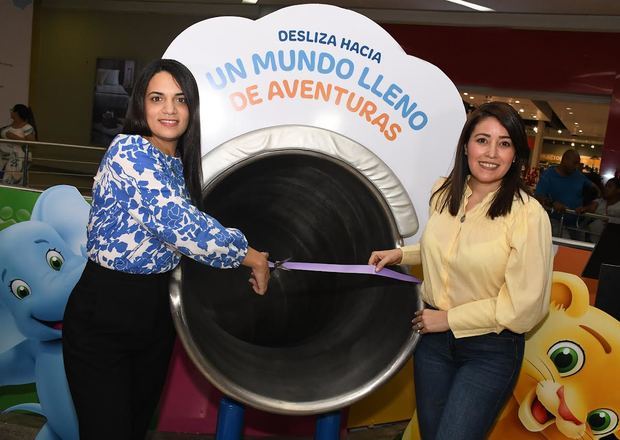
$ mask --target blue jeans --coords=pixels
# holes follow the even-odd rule
[[[524,348],[524,336],[504,329],[500,334],[491,333],[483,335],[456,339],[451,331],[439,333],[430,333],[423,335],[417,346],[414,356],[414,375],[418,420],[422,440],[479,440],[484,439],[514,387],[522,364]]]

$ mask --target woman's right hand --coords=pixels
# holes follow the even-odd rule
[[[268,263],[268,258],[269,254],[265,252],[259,252],[248,246],[248,251],[241,265],[251,268],[251,276],[249,280],[255,293],[262,295],[266,293],[270,275],[270,269]]]
[[[402,250],[399,247],[394,249],[388,250],[373,251],[369,259],[368,264],[375,266],[375,271],[378,272],[384,268],[384,266],[389,265],[399,264],[401,262],[403,254]]]

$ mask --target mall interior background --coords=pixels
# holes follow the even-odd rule
[[[504,99],[521,108],[535,143],[540,120],[545,120],[540,158],[542,162],[557,162],[561,153],[573,143],[583,157],[587,157],[606,179],[620,170],[620,4],[614,1],[580,2],[520,0],[479,2],[498,8],[498,12],[480,13],[442,1],[414,0],[359,1],[328,2],[361,12],[383,25],[408,54],[427,60],[442,69],[458,87],[464,102],[476,105],[489,99]],[[28,102],[35,111],[40,141],[82,145],[90,145],[98,59],[132,60],[137,72],[151,59],[160,57],[175,36],[194,23],[213,16],[234,15],[255,19],[283,6],[297,2],[271,0],[249,5],[236,1],[120,1],[36,0],[5,2],[32,9],[25,22],[12,21],[0,7],[0,20],[4,28],[0,54],[0,110],[0,126],[9,123],[8,108],[17,102]],[[71,171],[74,165],[41,161],[45,156],[34,154],[33,169],[52,171]],[[9,78],[6,72],[20,63],[27,63],[25,74]],[[97,160],[86,156],[81,171],[93,174]],[[355,414],[351,416],[367,424],[379,420],[381,415]],[[53,153],[55,159],[74,158],[75,151],[58,149]],[[395,394],[403,387],[396,386],[385,392]]]
[[[412,10],[400,15],[402,21],[437,21],[430,24],[395,23],[398,18],[388,14],[390,2],[351,2],[336,2],[351,7],[380,3],[382,8],[361,10],[376,19],[385,18],[384,26],[409,54],[420,57],[440,67],[465,95],[463,101],[475,103],[497,98],[510,101],[517,107],[528,106],[522,114],[533,130],[537,120],[547,120],[541,159],[543,163],[556,161],[562,150],[569,147],[571,142],[605,177],[611,177],[620,166],[620,58],[616,54],[620,43],[620,33],[612,32],[614,25],[613,17],[599,24],[594,15],[548,15],[546,26],[554,29],[528,29],[532,27],[543,27],[544,15],[505,14],[487,13],[487,18],[496,15],[494,22],[478,24],[484,14],[466,10],[434,12]],[[262,2],[262,8],[230,2],[113,2],[39,1],[34,2],[29,102],[35,111],[40,141],[90,145],[96,63],[99,58],[134,60],[136,72],[149,60],[161,56],[170,41],[185,28],[211,15],[242,15],[255,18],[289,2]],[[605,29],[602,33],[579,29],[588,25]],[[439,24],[459,20],[461,26]],[[563,27],[573,27],[577,30],[554,30]]]

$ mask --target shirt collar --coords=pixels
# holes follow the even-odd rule
[[[463,207],[466,206],[467,202],[469,198],[473,192],[469,185],[469,180],[470,182],[471,175],[467,175],[466,182],[463,200]],[[479,204],[478,206],[483,206],[487,205],[492,201],[499,190],[499,188],[487,194]]]

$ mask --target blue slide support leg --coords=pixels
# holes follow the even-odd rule
[[[241,440],[242,438],[244,419],[244,407],[240,404],[229,398],[223,397],[220,402],[218,413],[217,426],[215,440]]]

